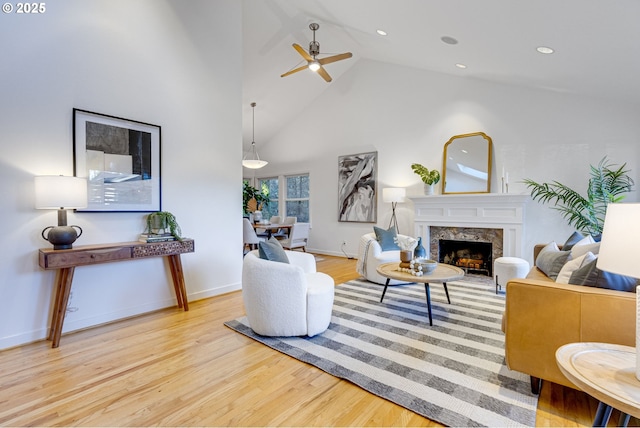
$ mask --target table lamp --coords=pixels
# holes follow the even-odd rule
[[[399,230],[395,212],[396,206],[398,202],[405,202],[406,190],[405,188],[383,188],[383,202],[392,204],[392,216],[389,225],[389,229],[393,224],[398,234]]]
[[[608,204],[605,219],[597,264],[598,269],[635,278],[640,278],[640,264],[637,257],[636,246],[640,239],[640,203],[614,203]],[[640,287],[636,287],[636,376],[640,381]]]
[[[54,245],[54,250],[68,249],[72,248],[72,244],[82,233],[82,229],[76,225],[67,226],[67,209],[84,208],[87,206],[87,181],[83,178],[64,176],[36,176],[34,180],[35,184],[35,207],[38,209],[58,209],[58,226],[50,226],[42,230],[42,237]],[[74,228],[80,230],[78,234]],[[47,235],[44,234],[48,231]]]

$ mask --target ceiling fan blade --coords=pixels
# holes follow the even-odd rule
[[[329,75],[325,69],[321,66],[320,67],[317,71],[318,74],[327,82],[331,82],[332,80],[331,76]]]
[[[281,75],[281,77],[285,77],[308,68],[308,65],[305,64],[305,65],[289,71]]]
[[[313,59],[300,45],[299,45],[295,43],[292,45],[297,52],[306,60],[309,62],[314,60]]]
[[[318,62],[322,65],[323,65],[350,58],[352,57],[352,53],[349,52],[329,57],[318,59]]]

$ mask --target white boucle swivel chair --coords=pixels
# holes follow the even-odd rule
[[[391,250],[383,251],[382,248],[376,238],[376,234],[372,232],[364,235],[360,238],[358,255],[358,259],[356,267],[356,271],[365,278],[370,281],[382,285],[386,284],[387,278],[377,273],[376,269],[379,265],[390,262],[400,262],[400,250]],[[389,285],[393,285],[406,284],[406,282],[390,279]],[[409,238],[408,236],[398,234],[398,237]]]
[[[290,264],[260,259],[257,249],[248,253],[243,261],[242,284],[243,301],[249,325],[255,333],[265,336],[314,336],[325,331],[330,324],[334,297],[334,281],[330,276],[316,271],[316,263],[313,254],[291,251],[285,251]]]

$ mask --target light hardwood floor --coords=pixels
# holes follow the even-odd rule
[[[355,386],[271,349],[226,328],[222,323],[244,314],[241,292],[232,293],[191,303],[187,313],[172,308],[62,336],[60,348],[52,349],[48,340],[0,352],[0,425],[5,426],[441,426],[398,406],[377,397]],[[598,403],[582,392],[544,382],[537,414],[537,426],[590,426]],[[357,261],[321,255],[317,269],[332,276],[337,284],[359,277],[354,268]]]

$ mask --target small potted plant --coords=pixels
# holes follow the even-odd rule
[[[175,217],[172,213],[165,211],[161,211],[149,213],[146,219],[146,232],[152,234],[170,233],[174,238],[180,241],[182,240],[182,236],[181,229]]]
[[[418,175],[419,175],[424,184],[425,194],[429,195],[433,194],[433,189],[434,185],[440,181],[440,173],[436,170],[430,170],[418,163],[415,163],[411,165],[412,170]]]

